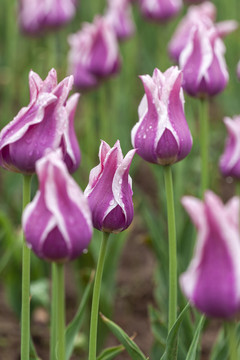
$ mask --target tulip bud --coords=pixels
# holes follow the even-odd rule
[[[69,57],[69,72],[74,75],[74,83],[76,87],[83,90],[97,86],[100,80],[118,72],[120,68],[120,59],[117,39],[114,31],[112,27],[105,18],[96,17],[93,24],[85,23],[82,28],[78,33],[74,34],[69,37],[70,50]]]
[[[220,159],[220,170],[224,176],[231,176],[240,179],[240,116],[236,116],[232,119],[227,117],[223,119],[226,126],[229,135],[227,139],[224,152]]]
[[[239,260],[240,256],[239,219],[239,198],[236,197],[232,199],[224,206],[222,202],[214,193],[207,191],[203,202],[193,197],[184,197],[182,203],[189,214],[198,231],[198,238],[194,256],[187,271],[180,278],[180,284],[182,289],[186,296],[193,305],[208,316],[213,317],[228,318],[234,315],[240,308],[240,264]]]
[[[112,148],[105,142],[102,140],[99,152],[100,164],[91,170],[89,178],[89,183],[84,193],[88,199],[92,214],[93,226],[97,229],[106,232],[110,232],[117,233],[126,229],[131,224],[133,217],[132,186],[132,181],[129,175],[129,170],[132,159],[135,153],[135,150],[130,150],[124,158],[121,149],[119,140],[118,140]]]
[[[109,0],[108,3],[108,7],[106,12],[105,17],[110,24],[113,28],[118,39],[120,40],[124,40],[132,36],[135,30],[135,26],[133,22],[131,10],[131,6],[129,2],[129,0]]]
[[[182,0],[140,0],[141,11],[145,17],[153,20],[162,21],[168,20],[177,14],[180,10],[182,6]]]
[[[192,29],[191,33],[191,37],[182,53],[181,52],[179,63],[183,73],[183,81],[182,85],[184,89],[189,95],[194,96],[204,97],[208,95],[211,96],[215,95],[223,91],[227,84],[229,78],[226,64],[224,56],[225,52],[225,47],[223,41],[219,38],[215,29],[213,28],[209,29],[199,26]]]
[[[42,1],[34,0],[20,0],[19,19],[20,26],[23,31],[30,34],[35,34],[40,33],[44,30],[50,28],[54,28],[62,25],[68,22],[72,19],[75,14],[76,8],[75,0],[40,0]]]
[[[39,181],[39,190],[30,204],[28,204],[23,213],[22,224],[27,244],[35,253],[38,257],[52,261],[63,262],[74,259],[80,255],[87,247],[92,236],[92,230],[91,215],[87,200],[78,186],[69,173],[60,155],[60,150],[54,152],[50,152],[36,163],[36,170]]]
[[[78,97],[77,95],[67,101],[68,95],[72,87],[73,81],[72,76],[66,78],[58,84],[56,71],[52,69],[44,81],[35,73],[32,70],[29,75],[30,99],[30,104],[26,107],[22,108],[15,118],[6,126],[2,130],[0,134],[0,165],[8,170],[27,174],[31,174],[35,172],[35,162],[44,155],[46,149],[56,149],[61,146],[66,158],[71,158],[72,163],[66,160],[69,166],[69,171],[74,171],[79,164],[80,158],[80,153],[74,132],[73,123],[73,119]]]
[[[182,75],[177,67],[171,67],[163,73],[159,70],[155,69],[152,77],[148,75],[140,76],[146,93],[142,99],[138,109],[139,117],[139,121],[134,127],[131,134],[133,147],[136,148],[137,153],[145,160],[154,163],[162,165],[170,165],[186,157],[190,151],[192,146],[192,137],[185,118],[184,111],[184,103],[183,92],[181,87]]]
[[[232,32],[236,30],[238,26],[237,22],[232,20],[220,22],[215,24],[214,22],[216,18],[216,8],[213,3],[207,1],[197,6],[190,6],[185,16],[181,21],[178,26],[169,44],[168,48],[170,56],[174,61],[178,62],[181,53],[184,49],[191,38],[191,32],[193,28],[198,26],[203,27],[207,29],[215,28],[217,35],[222,38]]]

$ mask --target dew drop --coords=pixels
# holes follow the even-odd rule
[[[122,179],[119,180],[119,185],[123,184],[122,183]]]
[[[146,134],[144,134],[143,137],[143,139],[146,139]]]
[[[111,200],[109,203],[110,206],[114,205],[114,200]]]
[[[88,253],[88,249],[84,249],[83,252],[83,254],[87,254]]]

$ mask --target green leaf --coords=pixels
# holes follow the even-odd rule
[[[195,333],[191,344],[188,352],[186,360],[196,360],[197,358],[197,351],[199,340],[200,335],[205,321],[205,316],[203,315],[200,320],[199,322]]]
[[[179,328],[184,317],[186,313],[189,309],[190,307],[189,302],[182,311],[178,317],[176,321],[171,329],[169,334],[167,338],[166,347],[166,349],[162,357],[161,356],[161,360],[175,360],[177,359],[178,341],[178,336]]]
[[[74,346],[74,340],[79,331],[82,324],[84,314],[87,303],[92,290],[94,276],[93,272],[90,278],[90,279],[90,280],[86,288],[77,312],[75,316],[71,322],[69,324],[66,329],[65,335],[66,343],[66,360],[69,360],[73,350]]]
[[[227,359],[228,355],[228,351],[227,342],[224,334],[224,330],[222,329],[219,333],[217,340],[212,349],[210,356],[210,360],[223,360]]]
[[[167,332],[167,328],[162,319],[160,312],[150,305],[148,309],[150,320],[152,332],[157,342],[165,349],[166,345]]]
[[[101,313],[101,317],[104,322],[108,327],[110,330],[116,337],[119,341],[125,348],[133,360],[146,360],[146,358],[140,349],[132,339],[125,333],[123,329],[122,329],[116,324],[112,321],[107,318],[103,315]]]
[[[30,336],[30,352],[29,356],[30,360],[41,360],[38,356],[32,339]]]
[[[108,348],[102,351],[101,353],[97,358],[97,360],[110,360],[114,358],[118,355],[123,351],[125,350],[124,346],[120,345],[117,346]]]

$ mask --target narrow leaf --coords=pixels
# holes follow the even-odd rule
[[[32,360],[41,360],[38,356],[32,339],[30,336],[30,348],[29,359]]]
[[[197,358],[197,351],[199,340],[200,335],[205,321],[205,316],[202,316],[199,322],[196,330],[191,344],[188,352],[186,360],[196,360]]]
[[[132,339],[125,333],[123,329],[122,329],[116,324],[112,321],[107,318],[103,315],[101,313],[101,317],[104,322],[108,327],[110,330],[116,337],[119,341],[125,348],[133,360],[146,360],[146,358],[140,349]]]
[[[109,360],[113,359],[123,351],[125,350],[124,346],[120,345],[117,346],[108,348],[102,351],[101,353],[97,358],[97,360]]]
[[[87,304],[89,297],[91,293],[93,284],[94,274],[91,274],[89,283],[88,284],[85,290],[80,304],[77,312],[75,316],[71,322],[69,324],[66,329],[65,335],[66,343],[66,360],[69,360],[73,350],[74,346],[74,342],[75,338],[79,331],[82,324],[84,313],[85,308]]]
[[[162,357],[161,356],[161,360],[175,360],[177,359],[178,341],[178,336],[179,328],[184,317],[186,313],[189,309],[190,307],[189,302],[182,311],[178,317],[176,321],[172,327],[169,334],[167,338],[166,347],[166,349]]]

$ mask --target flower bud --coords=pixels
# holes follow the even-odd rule
[[[19,19],[20,26],[23,31],[30,34],[36,34],[40,33],[44,30],[50,28],[54,28],[62,25],[68,22],[72,19],[75,14],[76,8],[75,0],[40,0],[42,1],[34,0],[20,0]]]
[[[53,68],[44,81],[35,73],[32,70],[29,75],[30,98],[30,102],[28,106],[21,109],[15,118],[6,126],[2,130],[0,134],[0,165],[8,170],[27,174],[31,174],[35,172],[35,162],[44,155],[46,149],[56,149],[61,146],[66,158],[71,158],[72,164],[67,160],[71,172],[75,170],[79,164],[80,158],[80,153],[74,132],[73,118],[78,98],[78,94],[67,100],[68,95],[72,87],[73,81],[72,76],[66,78],[57,85],[57,76],[56,72]]]
[[[118,39],[120,40],[124,40],[132,36],[135,30],[135,26],[133,22],[131,10],[131,6],[129,2],[129,0],[108,0],[108,7],[106,12],[105,17],[110,24],[113,28]]]
[[[232,119],[228,117],[224,118],[224,122],[226,126],[228,133],[228,137],[226,143],[224,152],[220,159],[220,170],[224,176],[231,176],[240,179],[240,116],[236,116]]]
[[[104,17],[95,17],[93,24],[85,23],[82,28],[78,33],[74,34],[69,37],[70,50],[69,57],[69,73],[74,74],[74,83],[76,87],[83,90],[97,86],[99,81],[118,72],[120,68],[120,59],[117,39],[114,31],[112,27]]]
[[[135,150],[130,150],[124,158],[121,149],[119,140],[118,140],[112,148],[105,142],[102,140],[99,152],[100,164],[91,170],[89,178],[89,183],[84,193],[88,199],[92,214],[93,226],[97,229],[106,232],[110,232],[117,233],[126,229],[131,224],[133,217],[132,186],[132,181],[129,175],[129,170],[132,159],[135,153]]]
[[[226,64],[224,56],[225,52],[225,46],[222,40],[218,36],[216,30],[213,28],[209,29],[200,26],[192,28],[190,39],[181,54],[179,62],[183,73],[183,81],[182,85],[184,89],[189,95],[202,97],[215,95],[223,91],[227,84],[229,78]]]
[[[155,69],[152,77],[148,75],[140,76],[146,93],[143,97],[138,109],[139,117],[139,121],[132,130],[131,136],[133,146],[137,152],[144,160],[161,165],[170,165],[186,157],[190,151],[192,146],[192,137],[185,118],[184,109],[184,103],[183,92],[181,87],[182,75],[177,67],[171,67],[163,73],[159,70]]]
[[[182,6],[182,0],[140,0],[141,11],[145,17],[153,20],[162,21],[168,20],[177,14],[180,10]]]
[[[240,308],[240,264],[239,260],[240,256],[239,219],[239,198],[233,198],[224,206],[222,202],[214,193],[207,191],[203,202],[193,197],[184,197],[182,203],[189,214],[198,231],[197,243],[194,256],[187,271],[180,278],[180,285],[185,295],[194,306],[208,316],[213,317],[228,318],[234,315]]]
[[[51,152],[36,162],[36,170],[39,181],[39,190],[30,204],[28,204],[23,213],[22,224],[27,244],[34,252],[38,257],[52,261],[63,262],[74,259],[80,255],[87,247],[92,236],[92,230],[91,215],[87,200],[74,180],[69,174],[65,164],[60,157],[60,150]]]

